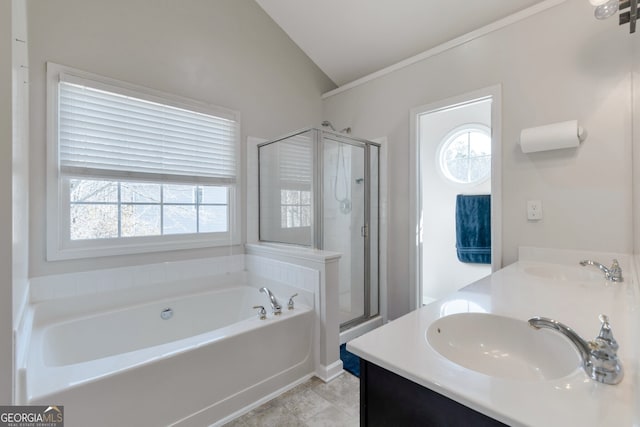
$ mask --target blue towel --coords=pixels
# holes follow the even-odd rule
[[[343,363],[343,368],[348,372],[357,377],[361,376],[360,375],[360,358],[346,350],[346,344],[342,344],[340,347],[340,357]]]
[[[491,264],[491,195],[457,195],[456,202],[456,240],[457,256],[460,261],[466,263],[470,263]]]

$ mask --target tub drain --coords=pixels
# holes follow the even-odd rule
[[[160,316],[163,320],[167,320],[171,318],[173,315],[173,311],[171,308],[167,308],[163,310],[162,310],[160,314]]]

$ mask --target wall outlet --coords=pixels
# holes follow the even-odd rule
[[[540,221],[543,217],[542,204],[541,200],[528,200],[527,203],[527,219],[530,221]]]

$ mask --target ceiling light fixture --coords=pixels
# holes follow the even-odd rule
[[[608,18],[613,15],[618,11],[619,7],[619,0],[590,0],[590,2],[595,8],[594,14],[597,19],[604,19]]]
[[[630,33],[634,33],[636,29],[636,22],[640,13],[640,10],[638,6],[638,0],[589,0],[590,4],[595,7],[594,14],[596,18],[602,20],[614,15],[619,11],[621,11],[619,17],[619,25],[630,23]],[[627,11],[622,13],[625,9],[630,9]]]

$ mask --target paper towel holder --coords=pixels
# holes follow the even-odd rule
[[[588,135],[586,129],[581,126],[578,125],[577,134],[578,139],[580,143],[584,142],[586,139]]]
[[[577,120],[570,120],[563,122],[555,123],[547,125],[522,129],[520,136],[520,146],[523,153],[530,153],[570,148],[578,148],[580,144],[585,141],[587,137],[587,133],[586,129],[579,125]]]

